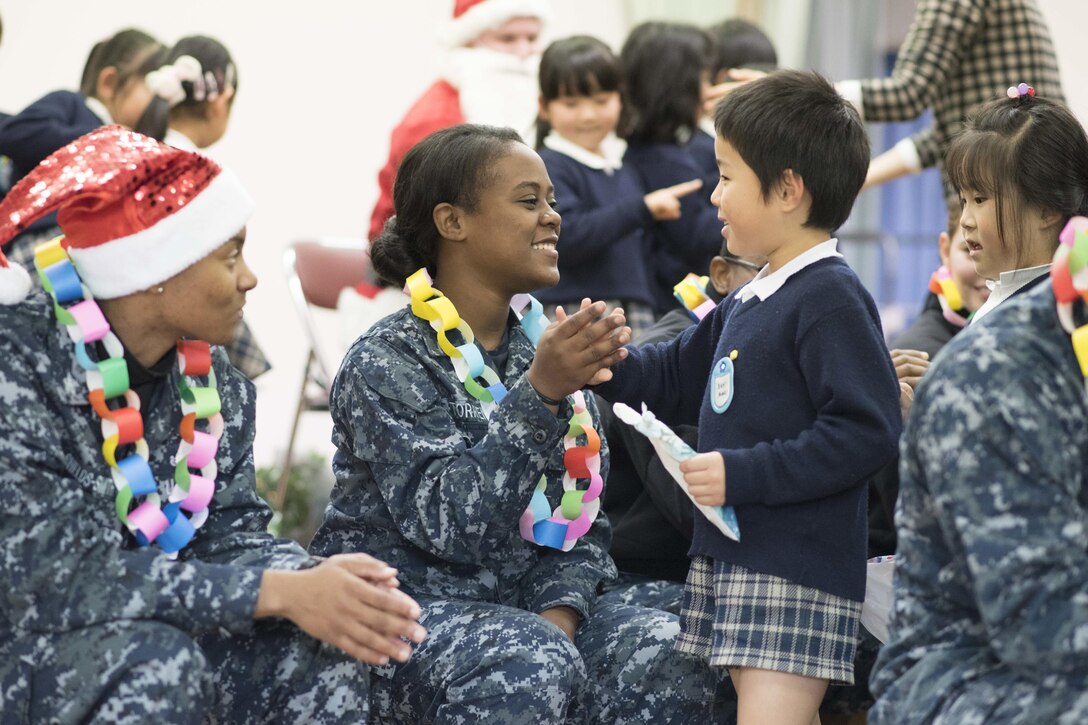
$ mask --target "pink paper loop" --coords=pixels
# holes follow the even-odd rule
[[[144,536],[148,542],[152,541],[169,526],[169,521],[156,502],[150,500],[146,500],[128,514],[129,523]]]
[[[82,342],[87,343],[92,343],[103,339],[110,330],[110,327],[99,307],[93,299],[88,299],[68,307],[68,312],[74,317],[78,326],[82,333]]]
[[[195,431],[191,450],[188,457],[187,466],[190,468],[200,469],[205,467],[216,455],[218,446],[218,441],[212,436],[206,433]]]
[[[519,520],[519,530],[523,538],[531,542],[534,541],[534,531],[533,533],[534,518],[531,509],[527,508],[522,514]]]
[[[568,526],[565,538],[567,540],[574,540],[582,536],[589,531],[592,521],[589,515],[589,510],[586,506],[577,520],[568,522]]]
[[[189,493],[187,497],[181,502],[180,506],[183,510],[193,513],[200,511],[207,508],[215,493],[215,481],[196,474],[190,474]]]

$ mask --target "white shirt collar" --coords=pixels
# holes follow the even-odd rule
[[[197,146],[190,138],[174,128],[168,128],[164,138],[163,143],[185,151],[200,152]]]
[[[972,324],[979,320],[1026,285],[1041,276],[1049,272],[1051,265],[1046,264],[1038,266],[1002,272],[996,282],[990,281],[985,282],[991,291],[989,298],[974,314],[971,319]]]
[[[803,252],[772,273],[768,273],[769,265],[765,265],[754,278],[738,291],[737,297],[742,304],[753,298],[758,296],[760,301],[764,301],[780,289],[792,275],[820,260],[832,257],[843,257],[837,250],[837,238],[832,238]]]
[[[604,170],[608,175],[622,167],[622,159],[627,147],[626,142],[619,138],[613,133],[609,133],[601,143],[602,154],[596,154],[559,135],[556,131],[552,130],[544,140],[544,145],[550,149],[563,154],[588,167],[598,170]]]
[[[84,99],[86,107],[90,110],[101,120],[104,125],[114,124],[114,122],[110,113],[107,108],[99,99],[85,95]]]

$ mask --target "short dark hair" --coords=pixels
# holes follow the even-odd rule
[[[1006,97],[988,103],[969,116],[962,131],[953,138],[946,153],[944,166],[950,182],[958,190],[971,190],[985,193],[994,201],[999,235],[1002,245],[1023,235],[1025,206],[1029,205],[1061,214],[1061,227],[1073,216],[1088,214],[1088,139],[1082,126],[1064,104],[1041,97],[1024,96],[1013,101]],[[1005,233],[1011,227],[1014,234]]]
[[[381,233],[369,246],[374,269],[383,281],[393,286],[403,286],[408,275],[425,266],[433,278],[438,275],[437,258],[440,236],[433,218],[433,211],[439,204],[448,203],[472,212],[476,210],[481,194],[494,178],[490,171],[496,162],[504,156],[512,144],[524,142],[514,129],[470,124],[461,124],[431,133],[408,151],[398,168],[393,189],[394,216],[387,221]]]
[[[770,70],[775,68],[778,63],[776,51],[769,37],[757,25],[738,18],[732,18],[712,26],[707,30],[713,43],[713,64],[711,68],[712,81],[718,73],[735,68],[753,68],[761,70]]]
[[[707,33],[692,25],[660,22],[647,22],[635,27],[626,40],[620,54],[624,74],[623,101],[618,134],[625,139],[649,143],[678,143],[678,134],[694,130],[702,102],[701,75],[710,69],[712,44]]]
[[[825,78],[812,71],[780,70],[744,85],[727,95],[716,107],[714,123],[717,134],[730,143],[760,180],[763,197],[767,198],[787,169],[800,176],[813,201],[805,226],[834,231],[846,221],[867,174],[870,150],[867,134],[858,113]]]
[[[544,104],[564,96],[589,96],[601,92],[613,92],[621,90],[622,74],[619,60],[607,44],[597,38],[582,35],[565,38],[551,43],[541,57],[539,68],[539,88]],[[537,148],[541,146],[552,127],[544,118],[537,121]]]

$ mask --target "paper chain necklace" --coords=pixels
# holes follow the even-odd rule
[[[539,545],[567,551],[588,531],[599,512],[603,481],[600,475],[600,438],[592,426],[592,418],[587,409],[582,391],[572,394],[574,412],[563,440],[565,448],[563,486],[564,492],[560,505],[553,510],[546,497],[546,477],[541,475],[528,506],[520,517],[519,530],[522,538]],[[413,314],[429,323],[436,332],[440,349],[451,359],[456,374],[468,393],[479,401],[486,417],[490,416],[495,407],[508,392],[496,372],[484,362],[469,325],[460,318],[452,301],[433,288],[430,276],[424,267],[407,278],[404,291],[410,295]],[[528,294],[515,296],[510,304],[534,348],[547,324],[540,302]],[[465,343],[454,346],[446,335],[454,328],[460,333]],[[590,479],[585,490],[577,488],[578,479]],[[577,445],[579,436],[586,436],[586,445]],[[476,380],[481,378],[486,386]]]
[[[674,285],[673,292],[674,296],[684,307],[695,321],[700,321],[716,307],[715,302],[706,294],[707,287],[710,283],[708,276],[699,276],[689,272],[682,281]]]
[[[1079,299],[1088,303],[1088,218],[1080,216],[1070,219],[1059,236],[1060,243],[1054,257],[1050,272],[1057,308],[1057,315],[1064,330],[1071,335],[1072,343],[1088,393],[1088,324],[1077,326],[1074,318],[1073,303]]]
[[[177,344],[180,402],[183,416],[179,429],[181,439],[175,459],[174,487],[163,506],[149,462],[149,448],[145,438],[139,398],[129,385],[129,373],[122,344],[114,334],[88,288],[81,281],[59,237],[35,249],[35,265],[45,290],[52,296],[57,320],[64,325],[74,344],[76,361],[85,370],[91,406],[100,419],[103,438],[102,451],[117,489],[115,504],[117,517],[143,547],[153,543],[172,558],[189,542],[208,517],[208,505],[214,494],[218,470],[215,458],[224,426],[208,342],[180,339]],[[101,342],[109,357],[92,361],[87,347]],[[208,376],[208,387],[191,387],[186,376]],[[117,461],[118,448],[131,445],[134,450]],[[208,433],[195,429],[196,420],[207,420]],[[123,404],[110,408],[109,400],[123,397]],[[144,498],[130,510],[133,500]]]
[[[942,265],[932,274],[929,284],[929,290],[936,295],[942,309],[942,315],[949,323],[958,327],[965,327],[970,315],[964,315],[962,296],[947,266]]]

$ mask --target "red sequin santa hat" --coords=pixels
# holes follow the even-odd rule
[[[35,220],[54,211],[65,238],[63,243],[84,283],[96,298],[111,299],[151,288],[196,263],[229,240],[245,226],[255,205],[235,176],[204,156],[171,147],[119,126],[106,126],[84,135],[53,153],[16,184],[0,203],[0,244],[6,243]],[[20,267],[0,257],[0,302],[11,304],[20,301],[27,293],[17,278]]]
[[[448,47],[461,47],[474,40],[484,31],[498,28],[511,19],[519,17],[533,17],[539,19],[543,26],[547,24],[551,14],[550,0],[455,0],[453,12],[453,20],[442,36]]]

